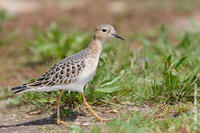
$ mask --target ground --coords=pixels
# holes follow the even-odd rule
[[[16,108],[12,108],[10,112],[4,111],[1,115],[1,123],[0,130],[2,133],[13,132],[13,131],[18,132],[25,132],[23,133],[35,131],[36,132],[43,132],[41,131],[50,132],[63,132],[67,131],[67,128],[71,128],[73,126],[79,126],[87,130],[89,126],[97,124],[101,125],[104,123],[96,121],[89,113],[86,109],[86,108],[81,106],[82,110],[76,110],[78,111],[73,110],[73,112],[67,116],[67,120],[64,121],[72,122],[68,124],[70,125],[57,125],[55,120],[56,116],[55,111],[53,112],[46,111],[42,113],[39,111],[31,111],[25,107]],[[97,108],[99,114],[101,114],[100,109],[105,115],[100,115],[103,117],[111,117],[113,118],[118,116],[117,110],[121,110],[116,108],[116,112],[112,112],[112,109],[108,108]]]
[[[183,1],[182,7],[178,1],[166,3],[152,2],[142,2],[138,0],[133,2],[129,0],[124,2],[116,1],[95,1],[87,0],[81,3],[77,1],[65,1],[54,2],[45,0],[41,2],[39,1],[31,1],[34,3],[23,3],[26,1],[21,0],[22,4],[30,4],[35,5],[28,8],[20,8],[17,2],[13,4],[10,12],[15,14],[10,15],[11,19],[6,20],[3,24],[0,40],[0,42],[2,37],[4,45],[0,45],[0,71],[0,90],[0,132],[4,133],[11,132],[19,133],[20,132],[67,132],[76,126],[77,126],[86,131],[87,131],[94,125],[106,125],[106,123],[96,121],[88,112],[86,108],[82,105],[76,106],[73,110],[69,110],[69,107],[62,107],[71,112],[67,112],[69,120],[73,124],[65,125],[56,125],[54,120],[56,111],[56,106],[51,106],[49,110],[47,105],[43,111],[35,109],[25,104],[14,106],[10,106],[9,101],[14,97],[11,93],[6,91],[9,88],[38,77],[49,69],[53,65],[52,61],[48,61],[40,63],[32,62],[31,58],[33,55],[29,50],[27,45],[24,45],[27,41],[34,40],[34,35],[32,27],[40,27],[46,31],[53,21],[57,23],[59,28],[66,32],[79,29],[82,32],[92,32],[96,24],[104,22],[117,26],[116,29],[119,33],[126,36],[132,33],[140,33],[144,34],[150,32],[154,29],[158,29],[162,24],[169,28],[172,34],[186,30],[193,32],[196,30],[191,23],[195,23],[199,29],[199,11],[197,2],[195,1],[187,6],[187,2]],[[167,116],[163,115],[162,105],[143,104],[139,106],[138,105],[128,105],[124,104],[119,106],[115,105],[101,105],[95,104],[92,106],[101,116],[105,117],[120,118],[121,113],[130,114],[134,111],[144,112],[147,116],[156,111],[154,118],[165,117]],[[140,46],[137,42],[133,41],[130,43],[132,52],[133,50],[140,50]],[[180,128],[179,132],[193,132],[192,130],[185,128]],[[167,117],[171,116],[176,117],[176,113],[171,112]],[[189,102],[188,108],[184,109],[187,113],[189,108],[193,106]],[[3,8],[7,6],[5,1]],[[41,7],[41,3],[47,5]],[[191,20],[187,19],[189,18],[194,18]],[[0,0],[0,3],[4,1]]]

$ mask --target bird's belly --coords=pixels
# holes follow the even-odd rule
[[[94,76],[96,72],[96,69],[94,68],[92,69],[86,69],[80,73],[80,74],[77,79],[74,83],[71,83],[67,85],[57,85],[49,87],[47,87],[47,86],[31,90],[29,91],[36,91],[41,92],[48,91],[46,92],[50,91],[63,90],[76,91],[82,93],[83,93],[83,89],[86,83],[90,81]]]
[[[48,86],[50,87],[46,86],[40,88],[34,89],[30,89],[29,91],[45,92],[53,91],[62,90],[76,91],[82,93],[83,93],[83,88],[85,84],[84,82],[77,82],[76,80],[76,82],[68,84],[69,85],[60,85]]]
[[[80,74],[78,78],[78,81],[86,83],[90,81],[94,76],[96,72],[96,70],[98,63],[98,59],[100,58],[94,58],[96,59],[92,58],[88,58],[85,62],[86,62],[86,66],[82,72]]]
[[[96,72],[96,70],[98,63],[98,58],[94,59],[90,58],[86,60],[86,66],[83,71],[79,74],[76,81],[72,83],[65,85],[55,85],[50,87],[46,86],[39,88],[35,89],[31,89],[28,91],[49,91],[64,90],[75,91],[83,93],[83,89],[86,83],[90,81],[94,76]]]
[[[90,81],[94,76],[96,72],[96,69],[92,70],[89,70],[91,71],[86,70],[81,73],[77,80],[77,81],[86,83]]]

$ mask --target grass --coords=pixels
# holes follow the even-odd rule
[[[3,22],[5,22],[9,17],[8,13],[5,11],[0,9],[0,32],[2,27]]]
[[[171,33],[163,26],[157,29],[147,33],[135,33],[127,36],[127,41],[124,42],[114,39],[106,43],[103,50],[96,75],[93,80],[86,85],[84,91],[88,102],[97,111],[99,106],[108,107],[123,113],[120,116],[112,121],[97,125],[91,125],[94,121],[84,128],[84,126],[72,126],[69,132],[78,133],[92,132],[97,133],[103,132],[107,133],[116,132],[139,133],[148,132],[152,133],[157,132],[171,133],[180,132],[200,132],[199,124],[196,131],[194,131],[194,115],[193,111],[194,93],[194,87],[197,86],[197,102],[200,103],[200,92],[199,88],[200,84],[199,78],[200,74],[200,34],[191,18],[194,33],[183,32]],[[31,62],[46,62],[52,60],[56,62],[85,48],[92,37],[87,33],[78,31],[74,32],[64,31],[58,28],[57,23],[52,23],[47,31],[40,27],[33,28],[34,39],[26,41],[26,47],[17,47],[21,45],[10,45],[8,49],[8,59],[12,66],[12,61],[18,64],[24,68],[24,64],[16,60],[12,56],[19,56],[28,54],[22,52],[27,48],[32,55]],[[155,25],[166,18],[159,15],[170,16],[175,20],[182,16],[187,16],[198,9],[199,1],[195,0],[191,0],[189,4],[187,0],[166,1],[157,0],[153,1],[137,1],[132,4],[126,3],[132,5],[123,14],[111,15],[112,9],[109,11],[108,16],[117,22],[124,31],[132,31],[132,27],[137,23],[148,21],[148,23],[142,23],[142,26],[151,23]],[[42,111],[55,110],[56,100],[60,92],[37,93],[35,92],[25,93],[15,96],[11,95],[7,87],[1,86],[0,95],[0,100],[9,101],[11,106],[20,105],[29,105],[33,109]],[[66,91],[62,99],[62,105],[65,104],[64,107],[72,107],[69,109],[62,109],[62,118],[66,118],[74,113],[72,108],[78,107],[83,102],[79,93]],[[4,23],[12,17],[5,11],[0,10],[0,44],[11,44],[9,40],[14,40],[15,34],[12,30],[8,35],[6,30],[4,34]],[[78,13],[82,10],[80,6],[80,10],[70,12],[75,19],[80,16],[77,22],[82,24],[86,24],[84,14]],[[88,12],[90,17],[95,14],[104,20],[104,17],[100,16],[97,9],[92,10],[84,7],[84,11]],[[47,126],[43,125],[39,127],[42,132],[48,132],[51,125]],[[60,132],[60,126],[54,129],[51,132]],[[143,20],[143,15],[150,13],[149,17]],[[1,75],[7,74],[13,77],[14,73],[6,73],[7,71]],[[18,54],[9,48],[15,48]],[[197,115],[197,122],[200,122],[200,117]],[[31,80],[20,76],[16,74],[19,79],[25,78]],[[134,111],[136,107],[141,109],[138,111]],[[22,27],[17,23],[17,29]],[[65,16],[61,16],[61,19],[68,18]],[[28,24],[28,21],[21,24]],[[23,35],[18,38],[25,38]],[[4,62],[0,62],[3,67]],[[17,49],[24,49],[22,51]],[[22,43],[17,41],[16,43]]]
[[[97,105],[105,105],[109,106],[118,105],[132,105],[136,106],[147,105],[151,106],[156,104],[161,105],[173,105],[163,108],[162,113],[163,119],[159,119],[159,117],[155,117],[155,112],[150,113],[150,117],[146,117],[148,113],[141,112],[123,113],[122,112],[121,117],[110,122],[103,126],[91,126],[87,132],[114,132],[134,132],[174,132],[183,131],[192,132],[193,116],[190,109],[184,106],[193,102],[194,88],[195,84],[199,87],[200,83],[199,79],[200,63],[200,59],[199,55],[200,51],[200,32],[177,34],[171,40],[170,35],[163,25],[161,28],[144,35],[140,33],[133,34],[128,36],[125,42],[115,39],[110,41],[105,44],[103,50],[96,75],[93,80],[86,85],[84,89],[87,100],[90,104]],[[90,36],[81,33],[73,34],[64,33],[58,29],[54,22],[50,27],[48,31],[35,30],[35,39],[31,42],[29,42],[30,50],[33,54],[32,61],[45,61],[53,59],[58,60],[74,53],[87,46]],[[60,92],[50,92],[46,93],[28,92],[11,99],[10,101],[11,105],[31,104],[34,109],[40,109],[46,107],[51,110],[52,110],[56,103],[56,99]],[[82,101],[80,93],[66,91],[62,99],[62,103],[73,108],[78,106]],[[73,127],[70,132],[86,132],[78,127]],[[179,107],[175,106],[180,103],[184,103],[184,105]],[[177,115],[171,115],[173,111]],[[129,44],[135,44],[138,46],[133,46]],[[200,91],[198,88],[198,94]],[[135,47],[140,47],[136,49]]]
[[[138,133],[142,133],[146,132],[151,133],[160,132],[165,133],[186,132],[190,133],[194,132],[193,127],[193,115],[192,113],[182,114],[179,116],[175,118],[174,117],[170,117],[163,119],[156,119],[152,116],[148,117],[146,117],[146,114],[139,112],[137,112],[133,111],[132,113],[128,114],[122,114],[120,118],[119,119],[115,119],[102,126],[97,126],[95,125],[90,127],[92,128],[88,130],[90,131],[84,131],[78,127],[72,127],[70,132],[73,133],[99,133],[103,132],[106,133],[114,133],[112,132],[119,133],[123,132],[126,133],[133,133],[131,132]],[[197,128],[196,132],[199,132],[200,130],[198,129]]]
[[[176,39],[177,43],[175,44],[169,40],[167,30],[163,27],[156,33],[146,36],[139,34],[130,36],[126,42],[122,42],[118,40],[113,40],[105,44],[96,75],[92,81],[85,86],[85,93],[89,102],[93,104],[98,104],[102,103],[111,104],[119,104],[125,101],[133,102],[136,104],[149,103],[153,102],[174,104],[180,101],[182,102],[193,101],[193,90],[195,84],[199,85],[200,58],[198,54],[200,49],[199,47],[200,40],[199,33],[190,34],[186,32],[184,35],[180,35],[180,40]],[[74,41],[68,41],[67,34],[59,31],[53,23],[48,32],[39,34],[33,42],[30,50],[34,49],[40,52],[33,52],[35,57],[42,57],[42,60],[47,60],[52,58],[55,53],[55,59],[63,58],[71,51],[74,53],[80,49],[72,45],[82,45],[81,48],[85,47],[88,43],[88,37],[82,37],[80,34],[80,41],[76,36],[69,36],[70,40]],[[49,104],[55,104],[56,97],[58,96],[58,92],[40,93],[31,93],[23,93],[13,104],[20,103],[31,103],[39,107],[39,106]],[[82,102],[80,94],[73,92],[65,92],[65,97],[63,97],[63,101],[67,104],[75,106]],[[133,40],[142,47],[142,51],[138,51],[131,48],[129,44]],[[46,48],[51,52],[45,53]],[[46,47],[49,44],[54,46],[52,47]],[[60,47],[57,49],[62,49],[61,51],[56,49],[55,47]],[[58,46],[56,46],[56,42],[58,42]],[[64,41],[60,41],[64,38]],[[44,44],[45,48],[43,49]]]
[[[3,23],[7,20],[8,16],[6,11],[2,10],[0,10],[0,35],[1,35]],[[0,45],[3,44],[2,39],[1,37],[0,40]]]
[[[2,45],[10,42],[15,40],[16,36],[16,31],[13,32],[13,29],[7,33],[6,38],[5,35],[1,34],[3,33],[3,29],[4,23],[5,23],[10,20],[13,21],[15,20],[15,17],[7,12],[7,11],[0,9],[0,45]]]
[[[65,57],[77,52],[81,50],[86,47],[86,46],[89,42],[89,35],[78,32],[76,33],[72,33],[68,34],[58,29],[57,24],[53,22],[50,26],[48,30],[46,32],[38,28],[33,28],[34,33],[35,37],[35,40],[27,42],[29,49],[35,56],[33,56],[33,60],[40,62],[41,61],[45,61],[49,59],[56,59],[56,60],[65,58]]]

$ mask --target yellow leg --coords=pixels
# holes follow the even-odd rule
[[[71,123],[69,122],[65,122],[60,120],[60,104],[61,98],[64,92],[63,90],[62,90],[58,98],[57,99],[57,119],[56,120],[57,124],[67,124],[67,125]]]
[[[112,119],[104,119],[98,116],[90,106],[87,102],[85,97],[83,93],[81,94],[82,96],[83,102],[88,108],[88,109],[93,116],[98,120],[101,121],[105,121],[110,120]]]

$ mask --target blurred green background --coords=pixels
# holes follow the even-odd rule
[[[200,92],[199,87],[200,83],[199,79],[200,63],[200,35],[199,31],[200,27],[200,0],[125,0],[121,1],[117,0],[84,0],[80,1],[76,0],[0,0],[0,105],[0,109],[25,106],[33,110],[43,110],[54,111],[58,92],[38,93],[26,93],[15,96],[7,89],[37,78],[44,73],[54,64],[60,60],[85,48],[91,39],[94,32],[94,27],[100,23],[108,23],[114,26],[117,32],[126,38],[125,42],[113,39],[108,41],[104,46],[103,52],[98,67],[97,73],[93,80],[85,86],[85,92],[88,102],[95,107],[108,107],[114,109],[118,107],[130,106],[131,112],[127,113],[127,109],[122,110],[121,116],[111,122],[104,125],[105,130],[101,129],[101,126],[88,126],[90,132],[112,132],[113,126],[117,132],[194,132],[199,130],[194,130],[193,114],[191,109],[194,105],[194,87],[197,86],[197,102],[200,102],[199,97]],[[73,92],[66,92],[62,99],[63,105],[72,108],[78,108],[82,102],[80,94]],[[69,129],[73,132],[84,132],[80,126]],[[134,110],[135,107],[139,107],[141,114]],[[145,105],[151,113],[143,111]],[[159,121],[160,115],[163,119]]]

